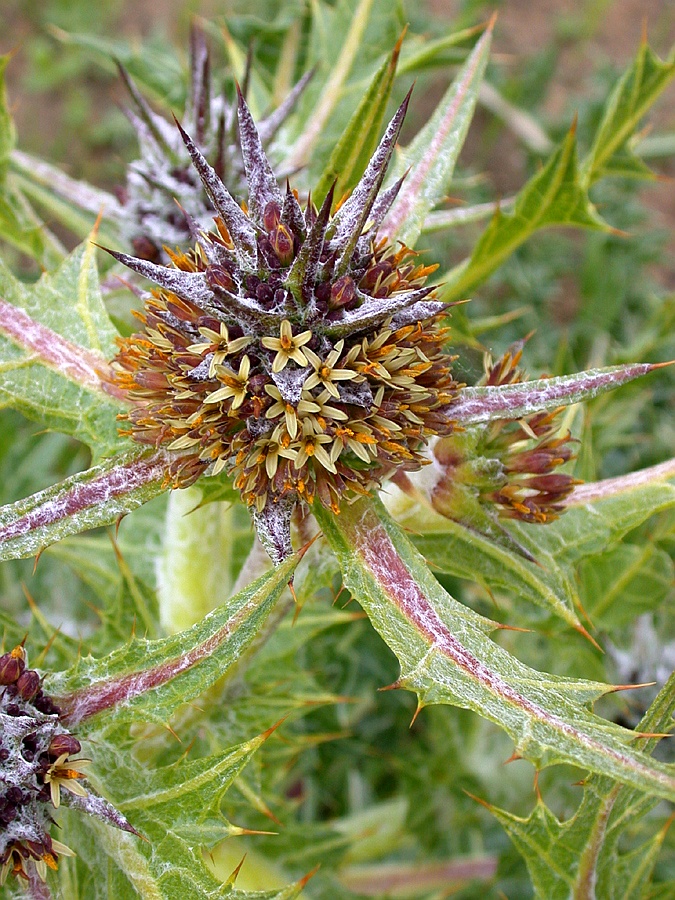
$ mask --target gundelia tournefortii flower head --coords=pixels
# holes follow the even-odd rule
[[[436,267],[420,264],[411,250],[378,239],[378,228],[400,189],[401,180],[380,191],[406,112],[409,94],[394,116],[357,186],[342,203],[330,190],[318,210],[310,198],[303,209],[289,185],[280,189],[242,94],[238,106],[240,143],[249,191],[247,207],[239,206],[186,131],[177,126],[216,212],[214,231],[187,217],[196,246],[188,253],[172,253],[172,268],[115,252],[113,256],[157,284],[140,317],[144,330],[123,341],[114,365],[115,377],[134,404],[129,415],[134,440],[176,453],[172,473],[176,487],[189,484],[204,472],[228,471],[252,512],[258,534],[277,563],[291,552],[290,525],[293,509],[318,502],[336,510],[340,499],[370,492],[394,471],[417,470],[425,461],[423,451],[429,437],[454,431],[448,409],[457,390],[443,346],[447,331],[440,322],[445,307],[423,283]]]

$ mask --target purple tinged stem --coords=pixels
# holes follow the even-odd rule
[[[431,649],[444,656],[494,698],[498,710],[505,705],[519,710],[534,723],[539,723],[574,742],[597,759],[601,757],[612,765],[618,777],[632,775],[634,779],[647,778],[662,796],[673,796],[675,792],[675,778],[642,762],[628,747],[625,751],[604,744],[521,693],[467,649],[439,616],[424,590],[410,572],[375,510],[363,500],[351,506],[343,504],[335,524],[342,538],[361,560],[361,564],[400,614],[420,633]],[[367,611],[370,606],[364,595],[361,600]],[[365,594],[361,586],[359,596]]]
[[[0,526],[0,544],[4,543],[41,528],[46,528],[87,509],[126,495],[153,482],[163,483],[168,477],[168,458],[162,453],[157,453],[150,457],[134,460],[119,465],[99,476],[87,481],[83,480],[72,484],[69,489],[56,496],[50,496],[51,490],[42,491],[29,498],[35,502],[30,510]]]

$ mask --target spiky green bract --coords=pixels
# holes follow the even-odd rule
[[[407,247],[395,248],[377,239],[377,230],[400,185],[379,193],[407,108],[408,96],[395,114],[358,184],[334,214],[332,189],[318,211],[310,201],[303,210],[291,189],[280,190],[247,106],[239,94],[239,138],[249,191],[247,210],[239,206],[193,140],[179,125],[181,135],[218,217],[216,234],[192,224],[197,246],[189,254],[174,254],[172,268],[118,253],[116,258],[161,286],[146,303],[143,331],[124,341],[114,364],[116,382],[134,404],[129,416],[132,437],[142,443],[183,453],[172,468],[176,485],[187,485],[204,471],[229,471],[252,513],[260,536],[277,563],[290,553],[290,519],[295,506],[319,503],[337,510],[342,495],[366,494],[396,469],[417,469],[425,462],[422,451],[429,435],[450,433],[453,424],[444,411],[456,393],[439,320],[443,307],[422,284],[434,268],[415,264]]]
[[[191,241],[190,229],[183,210],[197,220],[210,215],[209,198],[174,126],[151,108],[121,64],[120,73],[135,105],[127,114],[136,131],[140,147],[140,157],[129,166],[120,220],[123,234],[141,257],[156,261],[163,258],[163,245],[186,247]],[[200,151],[237,197],[245,188],[244,166],[236,140],[236,109],[223,94],[215,94],[211,88],[210,56],[203,33],[199,28],[193,26],[190,38],[190,81],[187,105],[183,119],[185,130],[191,134]],[[269,143],[300,96],[311,76],[310,71],[295,86],[283,103],[259,124],[261,141]]]

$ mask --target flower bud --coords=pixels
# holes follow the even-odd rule
[[[16,683],[25,668],[24,656],[16,652],[21,648],[15,648],[15,650],[0,656],[0,685],[8,685]]]
[[[27,700],[31,700],[37,693],[40,687],[41,679],[36,671],[28,669],[21,674],[16,683],[17,690],[22,699]]]

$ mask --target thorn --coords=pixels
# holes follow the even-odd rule
[[[97,234],[104,215],[104,207],[102,206],[99,211],[91,232],[92,237]]]
[[[183,744],[180,738],[174,729],[167,723],[163,723],[163,727],[174,737],[179,744]]]
[[[304,888],[309,881],[318,871],[320,867],[320,864],[318,864],[298,882],[299,888]]]
[[[504,761],[503,765],[506,765],[512,762],[517,761],[523,759],[523,757],[515,751],[514,751],[512,755],[506,760]]]
[[[261,743],[267,740],[275,730],[277,730],[286,720],[289,717],[290,713],[289,713],[280,719],[268,729],[260,734],[259,737],[261,739]]]
[[[614,685],[610,686],[607,693],[617,692],[648,687],[656,686],[656,682],[648,682],[646,683],[626,684]]]
[[[391,62],[394,68],[396,67],[401,48],[408,29],[408,23],[403,28],[403,29],[398,39],[396,44],[393,49],[391,57]]]
[[[533,784],[533,791],[536,795],[538,802],[542,802],[542,795],[539,786],[539,770],[535,770]]]
[[[467,790],[462,788],[463,793],[473,800],[481,805],[490,811],[492,809],[492,805],[483,799],[473,794]]]
[[[494,28],[496,22],[498,18],[498,11],[494,11],[492,15],[488,21],[485,30],[491,32]]]
[[[305,544],[297,551],[298,559],[302,559],[313,543],[321,537],[323,537],[323,533],[319,532],[315,535]]]
[[[400,681],[398,680],[390,684],[379,688],[378,687],[378,692],[382,692],[401,689],[402,686]]]
[[[35,574],[39,560],[43,552],[44,548],[41,548],[36,555],[35,558],[32,571],[32,575],[36,575]]]
[[[506,630],[515,632],[526,633],[533,633],[533,629],[508,625],[503,623],[495,622],[495,630]]]
[[[334,606],[337,602],[342,593],[346,590],[344,584],[342,584],[338,592],[335,596],[333,600],[331,605]]]
[[[419,714],[423,708],[423,706],[422,705],[418,703],[418,705],[413,716],[409,725],[409,729],[413,729],[412,728],[415,723],[417,719]]]
[[[247,854],[245,853],[241,860],[226,880],[226,884],[231,884],[233,887],[246,858]]]
[[[670,733],[658,733],[642,732],[634,731],[633,736],[646,739],[655,738],[661,739],[662,738],[668,738],[674,736]]]
[[[233,825],[229,832],[231,836],[254,835],[278,835],[279,832],[262,830],[250,829]]]
[[[675,365],[675,360],[671,360],[669,361],[657,363],[649,364],[649,371],[651,371],[671,366],[671,365]]]
[[[604,650],[580,622],[573,626],[575,630],[588,640],[600,653],[604,654]]]
[[[117,538],[120,526],[122,521],[125,516],[124,512],[122,515],[121,513],[116,520],[115,525],[115,541]]]
[[[577,129],[578,123],[578,113],[575,112],[569,131],[571,136],[576,136]]]

